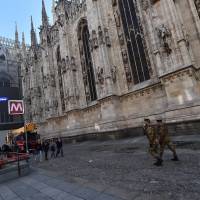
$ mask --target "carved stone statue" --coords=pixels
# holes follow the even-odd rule
[[[111,45],[110,37],[108,31],[108,29],[106,28],[104,29],[105,37],[105,41],[107,46],[110,47]]]
[[[121,46],[125,44],[124,36],[123,32],[122,32],[118,34],[119,38],[119,41]]]
[[[169,37],[171,37],[171,33],[167,27],[163,24],[161,26],[157,28],[158,33],[158,37],[162,39],[163,41],[167,41],[165,40]]]
[[[45,104],[45,111],[49,111],[49,101],[46,101]]]
[[[97,35],[95,30],[92,30],[92,40],[93,48],[98,48],[98,42]]]
[[[59,15],[57,21],[58,25],[61,27],[65,26],[64,25],[64,20],[62,15]]]
[[[41,97],[42,95],[41,87],[38,86],[37,89],[37,93],[38,97]]]
[[[62,73],[66,73],[66,62],[64,58],[62,60],[62,66],[61,64],[62,68],[61,66],[62,72]]]
[[[66,69],[70,68],[69,67],[70,61],[69,60],[69,56],[66,56],[65,62],[66,66]]]
[[[58,107],[58,101],[57,100],[53,100],[53,107],[56,108]]]
[[[149,6],[149,1],[147,0],[141,0],[142,9],[144,10],[148,10],[147,9]]]
[[[56,85],[55,76],[56,75],[52,74],[50,76],[50,85],[53,87],[57,86]]]
[[[132,78],[131,73],[129,66],[126,65],[125,68],[126,78],[128,83],[131,83],[132,82]]]
[[[121,51],[122,55],[123,61],[125,64],[128,63],[128,57],[127,50],[126,49],[122,49],[122,53]]]
[[[44,89],[45,88],[47,88],[47,84],[48,80],[47,81],[47,76],[43,76]]]
[[[98,67],[97,72],[97,77],[99,84],[103,85],[104,83],[104,71],[102,67]]]
[[[101,26],[98,26],[98,31],[99,43],[100,45],[104,43],[103,32]]]
[[[71,65],[72,71],[76,71],[77,69],[76,68],[75,57],[72,56],[71,59]]]
[[[89,89],[88,85],[85,85],[85,90],[86,100],[89,101],[90,101],[90,97],[91,99]]]
[[[169,29],[163,24],[161,26],[157,27],[157,32],[159,40],[160,38],[160,43],[161,45],[164,49],[168,55],[170,54],[172,50],[171,49],[169,43],[170,38],[171,40],[171,33]]]
[[[117,67],[116,66],[112,66],[111,71],[111,76],[114,84],[116,82],[117,78]]]
[[[116,24],[117,27],[121,27],[121,21],[119,11],[117,10],[114,14],[114,16]]]

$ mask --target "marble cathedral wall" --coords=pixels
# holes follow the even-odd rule
[[[199,13],[200,5],[199,0],[94,0],[84,1],[60,1],[53,7],[54,23],[51,27],[46,19],[44,4],[42,24],[40,31],[40,44],[36,47],[32,46],[28,54],[29,59],[25,55],[23,60],[30,60],[31,63],[24,63],[24,74],[27,67],[27,78],[30,82],[25,82],[24,86],[30,94],[26,96],[28,110],[27,116],[29,120],[38,123],[40,134],[45,137],[68,136],[92,133],[114,131],[141,126],[144,118],[148,116],[153,120],[161,116],[169,123],[176,122],[184,122],[192,120],[199,120],[200,116],[199,98],[200,94],[199,70],[200,64],[199,56],[200,48],[200,17]]]

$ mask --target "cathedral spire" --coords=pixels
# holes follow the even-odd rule
[[[15,23],[15,48],[19,48],[19,39],[18,32],[17,23]]]
[[[54,24],[56,16],[55,9],[55,0],[52,0],[52,9],[53,21]]]
[[[44,26],[48,26],[49,25],[47,13],[46,12],[44,0],[42,0],[42,25]]]
[[[22,32],[22,48],[24,52],[26,49],[25,39],[24,32]]]
[[[36,47],[37,45],[37,39],[36,34],[34,28],[32,16],[31,17],[31,45],[32,47]]]

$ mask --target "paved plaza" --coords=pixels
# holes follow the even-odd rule
[[[145,137],[141,137],[110,141],[90,141],[74,144],[68,144],[64,146],[64,158],[58,158],[38,163],[31,161],[32,171],[29,176],[23,177],[19,179],[5,183],[0,185],[0,200],[42,200],[46,199],[65,200],[192,200],[200,200],[200,135],[193,136],[182,136],[174,137],[173,140],[177,145],[177,151],[180,158],[180,162],[175,162],[171,161],[171,155],[169,151],[165,152],[163,167],[157,167],[153,165],[153,160],[147,152],[147,145]]]

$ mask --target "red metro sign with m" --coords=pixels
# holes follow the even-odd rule
[[[8,110],[10,115],[23,115],[24,113],[24,105],[23,100],[9,100],[8,103]]]

